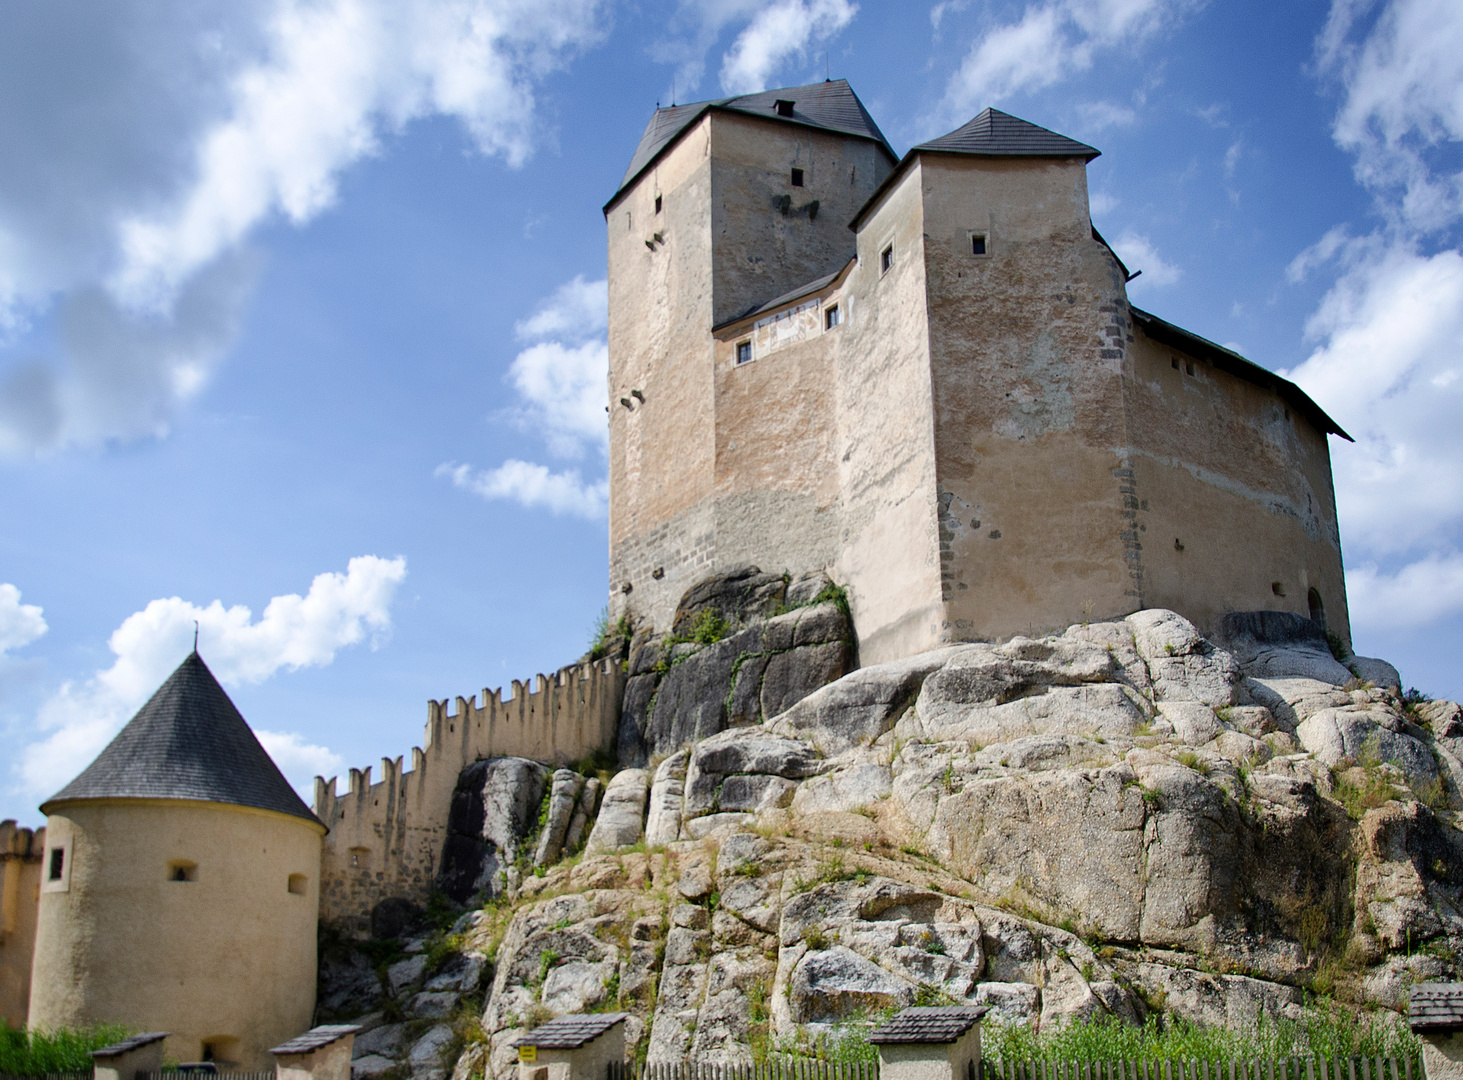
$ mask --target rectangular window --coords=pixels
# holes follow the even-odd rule
[[[984,234],[972,234],[971,238],[972,248],[972,254],[979,256],[987,254],[986,237]]]
[[[797,187],[804,187],[804,173],[802,169],[794,167],[791,171],[791,185]]]
[[[304,895],[307,893],[307,879],[305,875],[299,874],[290,874],[287,879],[287,890],[289,894]]]
[[[893,262],[893,254],[892,245],[885,248],[882,252],[880,258],[880,264],[881,274],[886,273],[892,268]]]
[[[655,213],[659,214],[662,210],[662,196],[656,195],[654,205]]]
[[[62,881],[65,857],[65,851],[61,848],[52,848],[50,854],[48,881]]]
[[[737,343],[736,348],[736,364],[742,364],[749,362],[752,358],[752,349],[750,340]]]
[[[825,316],[825,329],[832,329],[841,323],[841,313],[838,305],[835,304],[826,309]]]

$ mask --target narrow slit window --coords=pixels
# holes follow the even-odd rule
[[[804,171],[799,168],[791,168],[791,185],[797,187],[804,187]]]
[[[736,348],[736,363],[740,365],[749,362],[752,358],[752,348],[750,340],[737,343]]]
[[[825,315],[825,329],[831,329],[837,326],[841,323],[841,313],[839,305],[835,304],[827,308]]]
[[[1186,361],[1185,367],[1186,369],[1186,373],[1191,376],[1195,375],[1195,369],[1192,361]]]
[[[881,274],[886,273],[892,268],[893,262],[893,253],[892,244],[881,251],[880,260],[880,264]]]
[[[58,881],[62,880],[65,858],[65,851],[61,848],[52,848],[50,854],[50,858],[48,874],[48,881]]]
[[[987,254],[986,236],[983,234],[972,234],[971,238],[972,250],[973,255],[981,256]]]
[[[660,214],[662,210],[663,200],[661,195],[656,195],[654,203],[654,209],[656,214]]]
[[[1180,365],[1178,359],[1174,356],[1171,360],[1171,364],[1172,368],[1176,371],[1180,369]]]

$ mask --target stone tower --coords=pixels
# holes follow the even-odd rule
[[[279,771],[196,651],[188,657],[90,766],[40,808],[48,814],[29,1009],[29,1026],[53,1028],[116,1022],[141,1030],[169,1031],[167,1053],[178,1060],[212,1060],[257,1070],[271,1065],[269,1049],[310,1028],[314,1009],[320,841],[325,830]]]
[[[1296,611],[1350,638],[1327,435],[1345,433],[1296,386],[1236,354],[1129,305],[1128,271],[1090,223],[1086,170],[1098,150],[994,109],[892,162],[872,120],[851,135],[852,117],[868,117],[846,84],[826,83],[656,112],[617,195],[609,204],[611,603],[664,630],[685,587],[704,576],[752,564],[770,573],[824,571],[847,587],[863,663],[899,658],[951,641],[993,639],[1156,607],[1173,608],[1208,630],[1228,610]],[[839,198],[807,186],[810,174],[833,184]]]

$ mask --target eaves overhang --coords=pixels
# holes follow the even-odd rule
[[[1296,384],[1233,351],[1130,305],[1129,309],[1136,323],[1151,340],[1182,351],[1213,364],[1217,368],[1260,387],[1273,391],[1323,434],[1335,434],[1350,442],[1356,441]]]
[[[745,325],[798,302],[833,291],[841,286],[858,260],[855,255],[837,271],[813,280],[789,292],[722,323],[712,327],[712,335],[719,337],[740,329]]]

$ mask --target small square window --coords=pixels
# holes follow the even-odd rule
[[[307,891],[307,879],[305,875],[301,874],[292,874],[287,876],[287,889],[288,893],[298,895],[306,895]]]
[[[779,116],[788,117],[793,117],[795,102],[791,100],[783,99],[777,99],[774,103],[775,110]]]
[[[791,171],[791,185],[797,187],[804,187],[804,173],[802,169],[794,168]]]
[[[743,341],[736,344],[736,364],[743,364],[749,362],[752,358],[752,349],[750,341]]]
[[[1191,376],[1195,375],[1195,369],[1192,361],[1186,361],[1186,373]]]
[[[1180,366],[1177,358],[1173,357],[1171,360],[1171,365],[1174,370],[1179,370]]]
[[[827,308],[825,315],[825,329],[832,329],[841,323],[841,312],[839,306],[835,304]]]
[[[174,882],[193,882],[197,880],[197,865],[191,862],[183,861],[174,861],[169,864],[168,873],[168,880]]]
[[[987,255],[986,237],[984,234],[972,234],[971,239],[973,255]]]
[[[65,851],[61,848],[52,848],[50,854],[50,858],[48,874],[48,881],[62,881],[65,857]]]
[[[662,196],[656,195],[654,203],[654,207],[655,213],[659,214],[662,210]]]
[[[885,248],[882,252],[880,258],[880,262],[881,274],[887,272],[892,268],[893,262],[893,252],[892,245]]]

